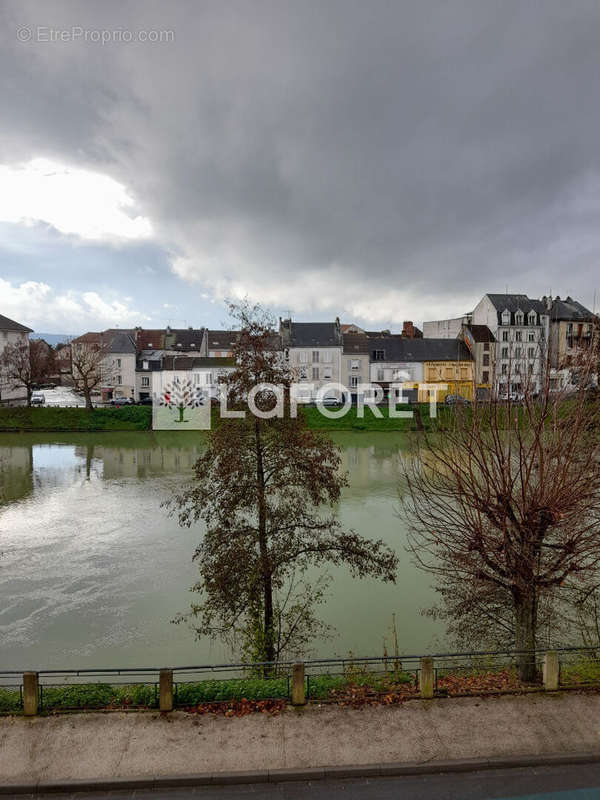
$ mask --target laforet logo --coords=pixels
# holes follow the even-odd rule
[[[191,421],[189,416],[185,418],[186,409],[197,408],[204,405],[206,401],[203,390],[199,387],[194,387],[189,379],[181,382],[175,382],[168,384],[165,388],[160,398],[160,405],[172,411],[175,419],[175,423],[185,423]]]
[[[210,396],[202,387],[195,385],[188,379],[167,382],[155,396],[153,404],[153,428],[158,429],[178,429],[182,428],[195,429],[208,429],[210,425]]]

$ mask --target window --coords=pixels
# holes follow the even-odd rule
[[[528,357],[531,359],[535,357],[535,348],[531,347],[529,347],[528,350]]]
[[[312,370],[312,379],[315,380],[319,380],[319,368],[317,367],[313,367]]]
[[[299,355],[299,359],[300,363],[308,363],[308,352],[304,351],[301,351]]]
[[[530,363],[529,366],[529,372],[530,376],[532,373],[533,375],[534,367],[533,363]]]
[[[331,363],[333,360],[333,352],[328,349],[322,352],[322,362],[327,363]]]
[[[518,359],[522,358],[521,357],[521,347],[516,347],[515,352],[515,357]]]
[[[145,388],[149,387],[150,383],[149,378],[148,376],[142,376],[141,382],[141,386]]]
[[[377,350],[373,351],[373,360],[376,361],[381,361],[385,360],[385,354],[384,350]]]
[[[508,371],[508,365],[506,364],[502,364],[502,366],[501,371],[503,375],[507,375]]]
[[[528,335],[528,341],[533,342],[535,341],[535,333],[533,332],[529,332]]]
[[[384,379],[384,369],[378,369],[377,372],[377,380],[379,381],[383,381]]]
[[[119,375],[117,377],[117,385],[122,385],[122,377],[123,376]]]
[[[313,351],[312,354],[312,362],[315,363],[319,363],[319,351]]]
[[[482,382],[485,383],[489,383],[489,371],[483,371],[482,374]]]
[[[536,313],[532,311],[529,315],[529,325],[533,326],[536,325]]]
[[[488,353],[485,353],[483,356],[483,366],[489,366],[490,361],[490,357]]]
[[[508,359],[509,355],[509,348],[507,347],[502,347],[501,353],[501,357],[504,359]]]
[[[117,359],[116,360],[116,367],[120,369],[121,367],[121,359],[119,358]]]
[[[505,310],[502,315],[502,325],[510,325],[510,312],[506,310]]]
[[[149,362],[147,361],[143,361],[142,363],[142,367],[144,370],[148,370],[149,368]]]
[[[522,341],[522,332],[520,331],[515,331],[515,341]]]
[[[359,370],[360,368],[361,363],[359,359],[356,359],[351,361],[351,369],[354,370]]]
[[[307,380],[307,373],[306,368],[301,368],[300,371],[300,380]]]
[[[520,374],[521,372],[521,366],[518,362],[516,365],[515,363],[515,372],[516,374]]]
[[[521,326],[519,325],[523,325],[523,322],[524,318],[522,313],[521,312],[517,312],[515,316],[515,324]]]
[[[323,370],[323,379],[326,380],[331,380],[332,376],[332,368],[330,367],[324,367]]]
[[[502,341],[508,341],[509,339],[509,335],[508,331],[503,331],[502,334]]]
[[[489,352],[490,347],[489,342],[485,342],[487,343],[484,343],[484,352]]]
[[[359,377],[355,375],[351,375],[350,378],[350,384],[351,388],[355,388],[358,386],[360,378]]]

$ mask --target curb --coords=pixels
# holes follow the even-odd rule
[[[0,784],[0,796],[5,795],[86,792],[137,789],[156,790],[167,788],[303,781],[347,779],[420,775],[431,775],[445,773],[463,773],[487,770],[569,765],[600,762],[600,751],[542,755],[506,756],[445,761],[382,763],[359,765],[326,766],[313,768],[291,768],[187,774],[130,778],[113,778],[49,781],[14,784]]]

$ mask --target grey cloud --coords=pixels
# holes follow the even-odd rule
[[[40,4],[7,4],[0,69],[6,110],[3,160],[48,153],[103,169],[127,184],[170,248],[213,266],[198,269],[207,286],[220,271],[229,283],[293,284],[299,274],[331,275],[332,308],[336,298],[333,264],[344,269],[346,296],[401,286],[414,294],[429,292],[440,306],[467,301],[488,290],[571,293],[590,303],[598,280],[600,188],[600,106],[598,100],[600,5],[595,2],[382,2],[271,2],[130,3],[82,4],[49,2]],[[16,43],[13,30],[18,24],[173,29],[175,43],[122,45]],[[430,316],[425,299],[421,308],[397,311],[418,318]],[[232,264],[224,258],[232,242],[236,249]]]

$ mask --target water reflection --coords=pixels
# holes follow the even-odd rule
[[[186,628],[170,624],[171,619],[190,605],[189,588],[198,576],[191,557],[202,534],[201,525],[182,530],[160,505],[174,489],[192,477],[193,465],[205,446],[205,434],[163,432],[54,435],[0,435],[0,553],[0,667],[9,668],[85,665],[128,665],[209,662],[229,657],[223,648],[206,640],[197,643]],[[418,610],[432,601],[427,579],[411,565],[404,551],[405,531],[398,515],[398,486],[408,449],[407,437],[400,434],[337,433],[334,437],[342,449],[342,467],[349,472],[349,485],[344,491],[337,511],[343,526],[384,540],[395,547],[401,559],[398,584],[386,586],[372,580],[356,581],[343,569],[332,570],[331,594],[321,612],[325,621],[335,627],[338,638],[315,648],[319,655],[380,652],[383,635],[395,611],[402,650],[426,649],[438,631],[436,624],[422,618]]]

